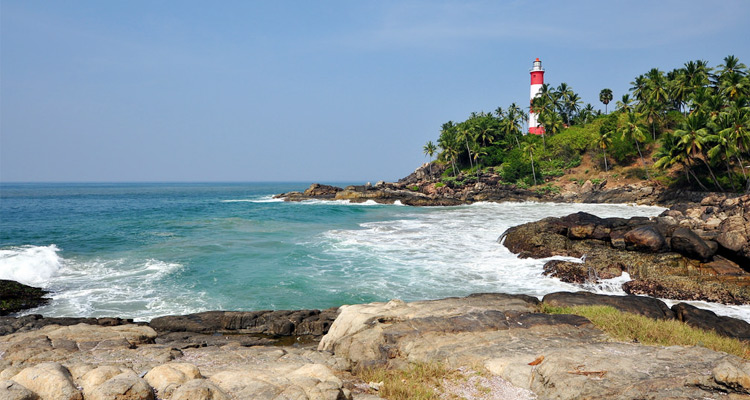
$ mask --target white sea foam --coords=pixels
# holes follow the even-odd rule
[[[617,278],[602,280],[596,284],[579,285],[567,283],[543,275],[543,265],[552,258],[582,263],[583,259],[568,257],[556,257],[541,259],[520,259],[497,241],[501,233],[513,226],[551,216],[562,216],[579,211],[584,211],[603,217],[657,216],[665,208],[648,206],[587,204],[526,203],[476,203],[468,206],[439,208],[419,208],[397,220],[363,223],[358,230],[332,230],[323,235],[323,242],[332,259],[346,260],[342,267],[359,291],[379,296],[409,300],[460,295],[475,292],[500,292],[526,294],[538,296],[561,290],[571,291],[584,290],[606,294],[626,295],[620,286],[631,278],[626,272]],[[750,320],[750,306],[736,307],[713,305],[713,311]]]
[[[45,286],[63,267],[64,260],[57,254],[60,250],[54,244],[47,246],[29,246],[13,247],[0,250],[0,279],[7,279],[17,281],[28,285]]]
[[[173,274],[177,273],[183,268],[182,264],[165,262],[153,259],[143,260],[122,258],[111,260],[96,259],[87,261],[74,259],[65,260],[64,265],[56,271],[55,279],[43,282],[42,286],[51,291],[52,302],[39,308],[27,311],[44,315],[67,316],[120,316],[146,320],[158,315],[191,313],[206,310],[205,293],[190,292],[180,285],[166,283]]]

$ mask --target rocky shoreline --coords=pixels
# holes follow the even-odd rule
[[[633,294],[689,300],[697,299],[733,304],[750,304],[750,196],[724,196],[672,191],[645,185],[608,186],[606,182],[573,182],[560,192],[537,192],[500,184],[496,176],[481,176],[475,185],[437,185],[433,178],[441,173],[424,167],[399,182],[341,188],[316,184],[304,191],[277,195],[287,201],[318,199],[428,206],[465,204],[478,201],[540,201],[655,204],[672,206],[656,218],[602,218],[583,213],[533,222],[508,229],[499,240],[520,257],[572,256],[583,262],[551,261],[545,264],[545,273],[569,282],[595,282],[629,273],[632,280],[623,287],[632,295],[620,296],[560,292],[546,295],[541,301],[531,296],[495,293],[407,303],[398,300],[320,310],[214,311],[156,318],[147,323],[118,318],[48,318],[38,315],[0,317],[0,399],[111,399],[152,400],[295,399],[366,400],[378,398],[379,382],[360,382],[355,372],[372,367],[401,368],[413,363],[440,363],[473,377],[482,376],[482,386],[474,378],[445,382],[446,397],[473,392],[468,398],[499,399],[634,399],[738,399],[750,396],[750,362],[746,359],[696,346],[652,346],[614,341],[583,317],[540,313],[540,306],[608,305],[622,311],[659,319],[675,320],[750,344],[750,323],[679,303],[670,308],[658,299]],[[7,282],[5,287],[22,294],[18,301],[4,297],[0,316],[44,303],[44,291]]]
[[[707,196],[700,203],[692,205],[678,204],[654,218],[602,218],[581,212],[560,218],[548,218],[510,228],[499,239],[508,249],[522,257],[542,258],[557,255],[581,258],[581,262],[553,260],[544,264],[545,273],[571,283],[595,282],[616,277],[627,271],[632,280],[622,286],[627,293],[682,300],[702,300],[727,304],[750,304],[750,231],[750,195],[738,197]]]
[[[440,177],[445,167],[434,163],[423,165],[413,173],[397,182],[378,182],[374,185],[369,184],[348,186],[344,188],[314,183],[303,192],[291,192],[278,194],[274,197],[285,201],[324,200],[342,200],[358,203],[369,201],[384,204],[399,203],[412,206],[451,206],[483,202],[526,201],[580,203],[612,203],[667,206],[684,203],[698,203],[709,193],[670,189],[660,186],[646,183],[620,184],[606,181],[588,180],[581,182],[570,182],[555,190],[547,189],[532,190],[509,184],[503,183],[498,174],[482,173],[478,177],[459,175],[456,180],[441,182]]]
[[[175,399],[331,399],[377,399],[377,385],[359,381],[351,372],[377,366],[399,369],[411,363],[442,363],[450,368],[481,373],[492,388],[503,387],[502,393],[485,388],[485,398],[633,399],[743,398],[750,394],[750,361],[700,347],[662,347],[612,341],[582,316],[541,314],[539,306],[605,305],[658,319],[677,319],[693,326],[712,329],[723,335],[750,341],[750,323],[721,316],[680,303],[670,309],[660,300],[638,296],[616,296],[562,292],[546,295],[542,301],[530,296],[494,293],[408,303],[397,300],[321,310],[237,312],[217,311],[157,318],[146,324],[117,318],[46,318],[34,315],[0,318],[0,399]],[[465,392],[478,389],[459,380],[444,386]]]

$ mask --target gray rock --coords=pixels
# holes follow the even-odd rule
[[[224,391],[215,384],[210,381],[203,379],[195,379],[187,382],[182,385],[173,392],[169,400],[229,400],[230,398]]]
[[[125,373],[115,376],[99,385],[86,395],[86,400],[109,400],[113,399],[122,400],[153,400],[155,397],[152,389],[145,380],[131,373]]]
[[[0,381],[0,399],[5,400],[36,400],[39,398],[35,394],[23,386],[18,383],[14,381],[8,380]]]
[[[680,227],[673,231],[670,241],[671,250],[689,257],[706,261],[712,258],[716,250],[711,248],[704,240],[691,230],[684,227]]]
[[[719,316],[709,310],[700,309],[687,303],[679,303],[672,306],[672,310],[676,316],[677,319],[691,326],[705,330],[711,330],[721,335],[747,341],[750,341],[750,324],[743,320],[738,319],[725,316]]]
[[[11,379],[20,384],[37,395],[43,400],[83,400],[83,396],[73,383],[71,374],[65,367],[58,363],[48,362],[29,367],[24,369]]]
[[[651,252],[658,252],[665,251],[668,247],[667,243],[661,232],[654,226],[640,226],[625,233],[624,237],[625,241],[636,249],[641,250],[645,250]]]
[[[642,315],[656,319],[674,319],[675,315],[665,303],[660,300],[649,297],[629,295],[627,296],[614,296],[599,294],[588,292],[556,292],[544,296],[542,302],[551,306],[564,307],[598,305],[605,305],[613,307],[621,311]]]

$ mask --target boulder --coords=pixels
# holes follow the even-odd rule
[[[158,366],[150,370],[144,377],[147,382],[163,397],[169,397],[172,392],[181,385],[190,380],[202,378],[200,371],[195,365],[188,363],[179,363],[175,362]]]
[[[660,252],[669,248],[664,237],[655,226],[648,225],[635,228],[625,233],[624,238],[627,244],[631,245],[637,250],[653,252]]]
[[[99,366],[83,374],[78,381],[79,386],[82,388],[85,398],[88,399],[92,391],[100,385],[112,378],[119,375],[129,373],[135,376],[135,372],[127,368],[112,366]]]
[[[37,395],[43,400],[83,400],[83,396],[74,384],[71,375],[67,369],[58,363],[52,362],[38,364],[24,369],[11,379],[25,387]]]
[[[677,319],[693,327],[716,332],[721,335],[747,341],[750,341],[750,323],[742,320],[726,316],[719,316],[709,310],[700,309],[687,303],[679,303],[672,306],[672,310],[676,316]]]
[[[210,380],[226,393],[235,398],[265,400],[288,398],[304,400],[338,400],[345,399],[342,382],[328,367],[318,364],[308,364],[300,367],[284,366],[277,368],[265,368],[261,366],[252,369],[232,370],[222,371],[211,376]]]
[[[678,227],[672,234],[670,241],[671,250],[695,259],[706,261],[711,259],[714,254],[716,249],[712,249],[705,241],[694,232],[692,230],[685,227]]]
[[[326,333],[336,316],[336,308],[324,310],[286,310],[241,312],[221,311],[210,311],[185,315],[159,317],[152,319],[149,325],[154,329],[161,332],[191,332],[209,334],[220,332],[229,332],[241,330],[245,333],[261,334],[276,336],[321,336]]]
[[[341,188],[329,185],[325,185],[314,183],[309,188],[304,191],[304,195],[317,198],[333,198],[337,192],[341,191],[343,189]]]
[[[15,381],[7,380],[2,380],[0,383],[0,399],[7,400],[36,400],[39,398],[35,394]]]
[[[645,316],[656,319],[675,319],[674,314],[664,302],[655,298],[631,295],[625,296],[620,296],[597,294],[589,292],[556,292],[544,296],[542,303],[558,307],[588,306],[595,305],[604,305],[613,307],[621,311]]]
[[[230,397],[220,388],[215,384],[208,380],[204,379],[195,379],[187,382],[182,385],[173,392],[170,400],[230,400]]]
[[[712,371],[712,376],[714,381],[725,386],[733,391],[750,395],[750,364],[746,363],[739,363],[727,360],[715,367]]]
[[[44,297],[48,292],[42,289],[22,284],[15,281],[2,279],[0,282],[0,315],[5,315],[27,309],[38,307],[47,303],[49,299]]]
[[[720,232],[716,240],[720,246],[737,258],[744,261],[746,265],[750,265],[750,233],[748,227],[750,224],[750,215],[746,217],[740,214],[736,214],[729,217],[722,222],[719,227]]]
[[[113,399],[120,400],[154,400],[155,397],[152,389],[145,380],[136,375],[131,371],[112,377],[99,385],[90,392],[86,394],[85,400],[109,400]]]

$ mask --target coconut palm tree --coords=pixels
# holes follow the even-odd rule
[[[537,179],[536,181],[534,162],[533,154],[536,149],[536,144],[532,141],[528,141],[524,143],[522,150],[525,153],[529,154],[531,162],[533,178],[535,187],[537,184]]]
[[[605,106],[605,114],[608,114],[607,107],[610,102],[613,98],[613,94],[611,89],[607,88],[603,89],[602,89],[599,95],[600,102],[602,102]]]
[[[424,154],[427,156],[429,156],[430,160],[429,166],[430,176],[432,176],[432,172],[431,168],[432,162],[432,158],[436,152],[437,148],[433,142],[432,141],[428,141],[423,148]]]
[[[707,168],[715,185],[720,191],[724,191],[714,173],[703,152],[704,147],[708,141],[708,132],[706,127],[708,121],[705,113],[693,113],[686,117],[679,129],[675,130],[674,134],[679,140],[679,144],[685,151],[689,160],[701,160]]]
[[[728,73],[732,73],[736,72],[743,76],[747,74],[745,64],[741,63],[738,58],[733,55],[729,55],[723,59],[725,63],[718,65],[719,78],[724,75]]]
[[[650,123],[652,132],[652,137],[655,141],[656,139],[655,129],[657,121],[661,119],[663,107],[663,104],[657,102],[653,100],[649,100],[640,103],[638,108],[641,113],[646,119]]]
[[[452,170],[455,178],[457,173],[456,168],[456,160],[459,153],[460,145],[457,139],[457,128],[453,121],[448,121],[442,125],[440,135],[438,139],[438,145],[443,151],[440,155],[446,160],[451,162]]]
[[[634,81],[629,84],[634,85],[630,89],[633,93],[634,98],[638,101],[642,101],[645,97],[647,90],[648,81],[645,75],[639,75]]]
[[[611,132],[602,132],[599,137],[597,145],[602,149],[603,153],[604,160],[605,166],[605,172],[608,171],[608,167],[606,150],[612,142],[611,136]]]
[[[625,113],[629,113],[633,111],[633,101],[630,96],[629,94],[623,94],[622,99],[617,101],[616,106],[617,110]]]
[[[637,149],[648,179],[651,179],[640,148],[640,143],[646,140],[640,125],[640,115],[634,112],[627,113],[627,119],[624,126],[618,131],[621,133],[623,141],[629,139],[635,142]]]
[[[679,142],[679,138],[674,135],[670,132],[666,132],[661,138],[662,145],[656,153],[657,160],[654,164],[655,168],[669,169],[672,165],[680,165],[687,180],[689,183],[691,175],[693,178],[704,191],[710,191],[700,180],[691,169],[688,161],[687,153]]]

